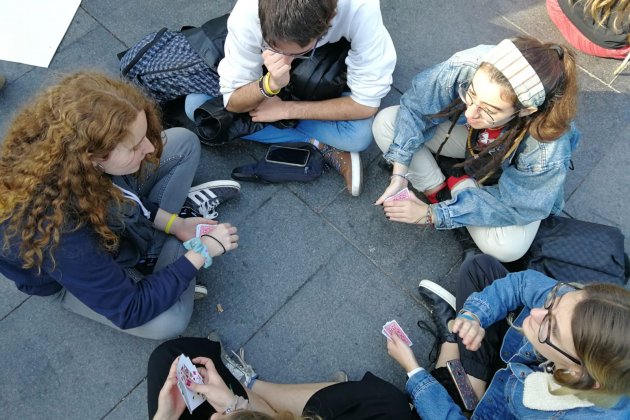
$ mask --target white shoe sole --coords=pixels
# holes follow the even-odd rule
[[[358,152],[350,152],[351,159],[352,175],[352,184],[350,192],[352,196],[359,196],[361,193],[363,184],[363,180],[362,165],[360,155]]]
[[[435,283],[429,280],[422,280],[418,286],[426,289],[434,293],[444,300],[456,311],[456,298],[448,291],[442,287]]]
[[[216,181],[212,181],[197,185],[194,186],[189,189],[189,194],[208,188],[218,188],[225,187],[230,188],[235,188],[240,191],[241,187],[239,183],[235,181],[229,180],[220,180]]]

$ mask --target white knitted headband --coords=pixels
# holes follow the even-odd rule
[[[520,51],[511,40],[505,39],[486,54],[481,61],[491,64],[506,77],[515,92],[520,103],[525,107],[538,107],[542,105],[545,99],[545,92],[544,87],[538,75]]]

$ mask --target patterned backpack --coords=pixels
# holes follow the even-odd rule
[[[227,15],[206,22],[201,28],[186,27],[179,31],[170,31],[165,28],[147,35],[130,49],[123,53],[120,63],[121,75],[144,89],[155,99],[162,104],[183,95],[194,93],[204,93],[214,97],[219,95],[219,78],[216,67],[224,54],[223,46],[227,30]]]

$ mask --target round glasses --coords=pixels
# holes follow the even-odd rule
[[[550,340],[552,328],[552,318],[551,313],[557,299],[556,300],[558,293],[562,288],[576,290],[580,290],[581,286],[575,284],[558,282],[548,294],[543,307],[547,312],[542,321],[538,333],[538,341],[542,344],[546,344],[554,349],[578,365],[582,365],[581,361],[555,345]],[[565,293],[571,291],[566,289]]]
[[[475,105],[479,113],[481,119],[486,123],[494,126],[497,122],[486,108],[483,108],[480,104],[475,102],[473,95],[469,91],[472,86],[472,81],[464,81],[459,84],[457,89],[459,96],[466,106],[469,107]],[[506,122],[519,112],[517,109],[516,111],[505,118]]]

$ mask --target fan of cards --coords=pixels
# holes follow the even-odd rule
[[[404,188],[393,195],[385,199],[384,201],[400,201],[409,200],[410,196],[410,192],[409,192],[408,188]]]
[[[382,334],[391,339],[391,335],[396,335],[406,344],[411,347],[413,344],[407,335],[397,322],[395,319],[386,323],[382,328]]]
[[[183,397],[188,409],[191,414],[194,410],[206,400],[205,395],[192,391],[186,387],[186,381],[194,382],[198,384],[203,384],[203,379],[196,368],[188,357],[183,354],[178,357],[179,358],[177,366],[177,378],[178,380],[177,385]]]

